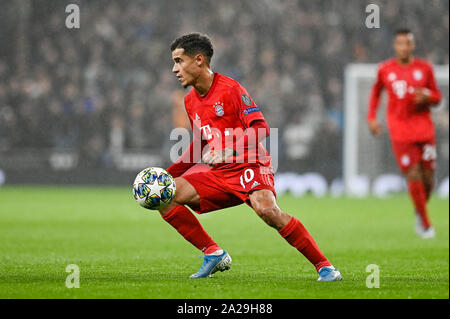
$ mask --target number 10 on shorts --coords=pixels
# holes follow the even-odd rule
[[[246,188],[244,182],[245,180],[245,183],[249,183],[250,182],[254,179],[254,174],[255,176],[253,169],[246,169],[244,172],[244,174],[240,176],[240,182],[242,186],[244,189]]]

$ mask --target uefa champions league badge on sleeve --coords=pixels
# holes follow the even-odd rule
[[[216,102],[214,105],[214,107],[216,115],[220,117],[224,115],[224,112],[223,103],[219,102]]]

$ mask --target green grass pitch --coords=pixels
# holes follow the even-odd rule
[[[314,237],[324,253],[341,272],[344,278],[343,282],[321,283],[316,281],[317,275],[311,264],[272,229],[264,224],[248,206],[244,205],[199,216],[200,221],[216,242],[229,252],[233,259],[232,270],[216,274],[210,279],[192,280],[187,278],[201,266],[201,253],[188,243],[155,212],[146,210],[135,204],[130,188],[98,187],[8,187],[0,188],[0,298],[207,298],[248,298],[252,299],[279,298],[293,299],[304,298],[449,298],[449,201],[433,197],[429,205],[432,220],[435,225],[437,238],[425,240],[415,236],[412,204],[406,194],[384,199],[315,198],[310,196],[295,198],[287,195],[279,198],[279,204],[282,209],[300,219]],[[366,267],[370,264],[378,264],[380,272],[380,288],[366,288]],[[67,264],[77,264],[80,270],[80,288],[66,289]]]

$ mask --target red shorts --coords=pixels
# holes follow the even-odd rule
[[[419,163],[425,168],[429,170],[435,170],[436,160],[436,145],[435,138],[429,139],[431,140],[420,142],[408,142],[392,141],[392,148],[398,164],[402,172],[404,173],[410,168]]]
[[[197,207],[189,206],[195,211],[200,214],[238,205],[245,203],[251,206],[249,197],[250,193],[256,190],[265,189],[271,190],[276,197],[274,185],[273,171],[271,167],[266,167],[256,164],[246,164],[232,164],[223,166],[216,170],[212,169],[206,171],[202,168],[200,172],[188,172],[182,176],[185,179],[195,188],[200,197],[200,205]]]

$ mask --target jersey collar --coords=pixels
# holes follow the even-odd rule
[[[410,62],[406,64],[403,64],[399,63],[397,59],[395,57],[394,59],[397,66],[404,67],[408,67],[414,64],[415,62],[415,56],[413,56]]]

